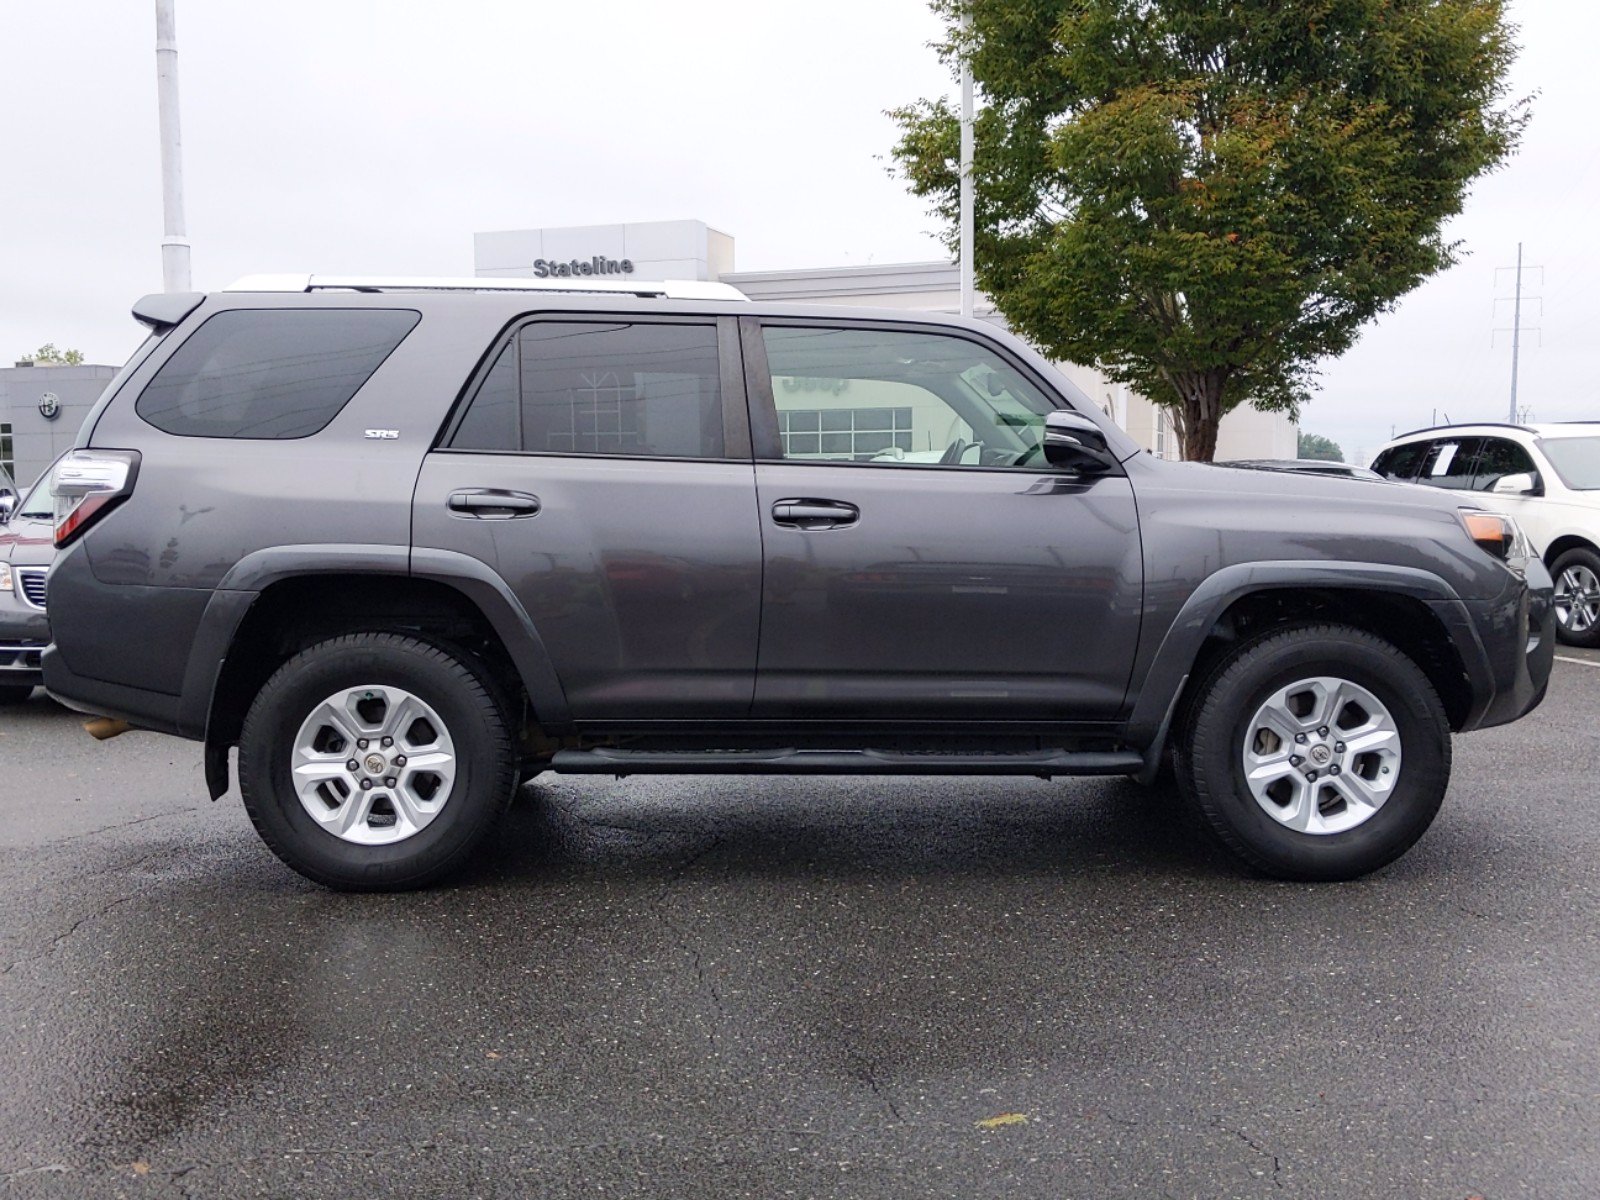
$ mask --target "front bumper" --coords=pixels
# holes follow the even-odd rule
[[[50,628],[45,611],[27,605],[11,594],[0,594],[0,686],[39,686],[42,682],[41,655],[50,639]]]
[[[1468,667],[1479,700],[1462,730],[1485,728],[1509,723],[1529,713],[1543,700],[1553,666],[1556,647],[1556,619],[1552,603],[1553,583],[1543,564],[1536,559],[1528,561],[1525,580],[1516,578],[1496,599],[1463,602],[1482,651],[1478,665]]]

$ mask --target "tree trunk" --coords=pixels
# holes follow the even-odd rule
[[[1210,462],[1214,460],[1219,427],[1223,412],[1223,392],[1227,377],[1219,370],[1176,380],[1182,403],[1174,410],[1175,426],[1179,439],[1182,458],[1186,461]]]

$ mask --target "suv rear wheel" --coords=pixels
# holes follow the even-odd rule
[[[1179,786],[1204,823],[1241,859],[1269,875],[1296,880],[1343,880],[1366,874],[1398,858],[1424,833],[1438,811],[1448,784],[1451,749],[1448,718],[1431,683],[1415,663],[1394,646],[1364,631],[1337,625],[1288,627],[1246,643],[1214,665],[1190,698],[1177,748]]]
[[[465,654],[403,635],[365,632],[314,644],[277,670],[249,709],[240,738],[239,773],[245,808],[267,845],[292,868],[318,883],[345,890],[401,890],[430,884],[463,865],[509,803],[517,767],[504,711],[486,669]]]
[[[1553,602],[1556,614],[1559,640],[1569,644],[1590,648],[1600,647],[1600,554],[1586,548],[1579,547],[1564,552],[1553,564],[1551,572],[1555,582]]]

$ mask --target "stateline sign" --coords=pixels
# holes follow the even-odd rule
[[[602,256],[594,256],[587,260],[574,259],[566,261],[536,259],[533,264],[533,275],[537,278],[629,274],[634,272],[634,263],[628,259],[612,259]]]

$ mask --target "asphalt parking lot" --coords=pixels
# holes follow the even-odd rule
[[[459,885],[411,896],[335,896],[299,880],[263,849],[235,798],[205,800],[198,746],[139,733],[97,745],[41,694],[0,721],[0,1192],[26,1196],[507,1196],[1594,1197],[1600,1186],[1600,659],[1560,663],[1544,708],[1520,725],[1456,739],[1456,778],[1440,820],[1418,849],[1382,874],[1352,885],[1290,886],[1243,876],[1177,819],[1170,795],[1115,781],[543,779],[523,792],[494,851]]]

